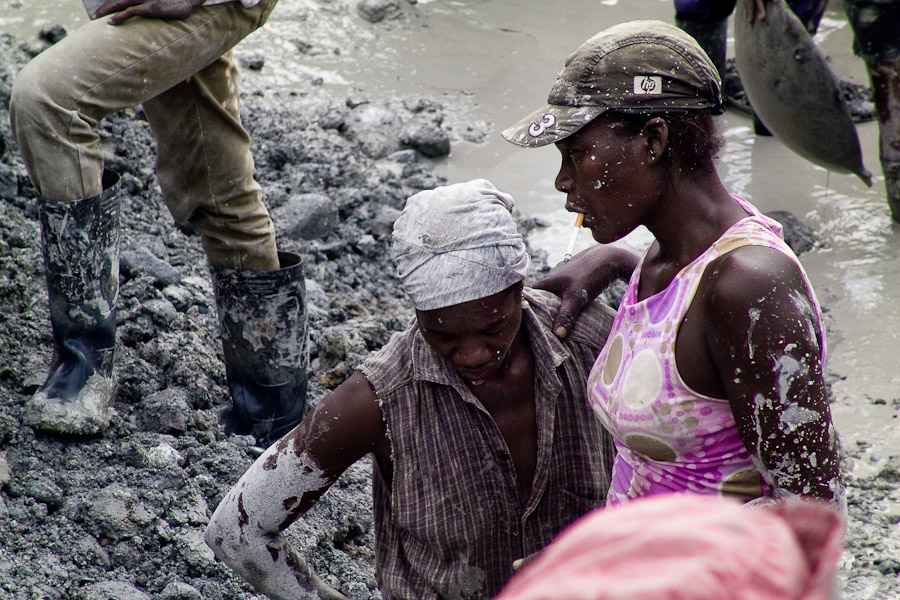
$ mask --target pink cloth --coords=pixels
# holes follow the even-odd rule
[[[542,553],[513,578],[495,600],[825,600],[833,597],[838,559],[842,550],[844,523],[837,509],[828,503],[796,498],[747,508],[732,500],[692,494],[668,494],[639,499],[622,505],[593,511],[565,530]]]
[[[605,346],[595,363],[587,383],[592,408],[606,430],[612,434],[618,451],[606,506],[627,502],[639,497],[676,492],[731,496],[746,502],[768,495],[769,489],[743,442],[728,400],[699,394],[684,382],[676,365],[676,342],[680,326],[689,309],[708,265],[727,252],[748,245],[768,247],[781,252],[793,260],[804,277],[810,296],[816,298],[801,265],[781,236],[781,225],[762,214],[751,204],[735,196],[735,200],[749,215],[733,225],[703,253],[682,269],[665,289],[642,300],[637,299],[643,260],[633,274]],[[824,353],[825,332],[819,308],[816,303],[816,325]]]

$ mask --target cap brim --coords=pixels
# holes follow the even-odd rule
[[[535,148],[555,143],[571,135],[576,132],[608,109],[601,106],[592,106],[574,107],[548,104],[544,107],[532,113],[514,125],[500,133],[508,141],[518,146]]]

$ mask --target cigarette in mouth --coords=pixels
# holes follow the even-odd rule
[[[563,262],[568,262],[572,257],[579,232],[581,228],[584,217],[584,214],[578,213],[576,216],[576,220],[574,226],[574,232],[573,232],[564,257]]]

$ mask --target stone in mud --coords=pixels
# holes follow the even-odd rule
[[[357,6],[357,13],[364,19],[371,23],[376,23],[396,14],[400,8],[399,3],[394,0],[362,0]]]
[[[82,510],[82,517],[92,535],[98,539],[121,540],[135,535],[138,530],[137,526],[129,517],[131,507],[135,502],[135,498],[132,492],[117,484],[113,484],[102,489],[88,497],[85,501]]]
[[[0,488],[5,487],[11,480],[11,475],[6,452],[0,452]]]
[[[84,536],[77,540],[71,550],[72,559],[75,564],[80,567],[99,567],[105,570],[109,568],[111,563],[107,552],[93,536]]]
[[[178,316],[178,312],[173,304],[167,298],[151,298],[144,301],[143,306],[143,312],[147,314],[157,326],[166,329],[170,328]]]
[[[877,559],[872,562],[877,566],[879,571],[884,575],[896,575],[900,574],[900,561],[892,558],[885,559]]]
[[[814,248],[818,241],[813,231],[791,212],[784,210],[774,210],[764,214],[777,221],[782,225],[783,229],[784,240],[797,256]]]
[[[203,536],[204,528],[189,529],[185,528],[176,541],[176,546],[178,553],[187,565],[199,571],[202,571],[214,568],[217,560],[211,549],[206,544]]]
[[[203,600],[201,593],[194,587],[186,583],[180,582],[170,582],[159,595],[159,600]]]
[[[166,286],[181,283],[181,274],[167,262],[159,258],[146,248],[142,247],[125,249],[120,252],[120,267],[123,273],[129,278],[145,275],[153,279],[156,285],[161,288]]]
[[[374,213],[367,221],[369,232],[376,238],[389,239],[393,230],[393,223],[400,214],[400,210],[390,206],[378,205]]]
[[[38,38],[51,44],[55,44],[67,36],[68,32],[63,26],[57,24],[46,29],[41,29],[38,34]]]
[[[151,597],[126,581],[110,580],[91,584],[85,587],[80,595],[81,600],[151,600]]]
[[[63,490],[56,483],[45,477],[38,475],[30,478],[24,485],[24,491],[25,495],[42,504],[46,505],[48,509],[53,510],[60,508],[63,504],[65,499]]]
[[[272,210],[272,218],[280,235],[284,235],[293,240],[312,240],[325,238],[338,224],[338,210],[334,201],[325,194],[317,193],[305,193],[291,196],[285,204]]]
[[[0,163],[0,198],[7,200],[13,200],[18,194],[18,180],[17,175],[11,167],[5,164]]]
[[[149,396],[144,399],[137,417],[138,426],[144,431],[171,434],[182,434],[194,425],[193,412],[189,402],[189,394],[185,389],[178,387],[164,389]]]
[[[363,254],[370,257],[375,256],[378,251],[378,243],[372,235],[368,234],[364,234],[359,238],[355,244],[355,248]]]
[[[264,67],[265,63],[265,56],[259,53],[254,53],[241,57],[240,62],[241,66],[249,70],[258,71]]]
[[[400,135],[400,140],[403,145],[418,151],[427,157],[432,158],[444,157],[450,154],[451,146],[450,136],[436,124],[426,119],[415,119],[405,123]]]
[[[886,463],[877,474],[878,479],[894,484],[900,483],[900,456],[891,456]]]
[[[367,156],[373,159],[381,159],[400,149],[401,145],[399,136],[403,121],[397,112],[382,106],[370,104],[364,104],[351,111],[346,119],[344,131],[352,139],[356,141]]]

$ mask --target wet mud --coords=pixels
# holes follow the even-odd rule
[[[229,405],[211,281],[197,234],[174,224],[162,203],[154,175],[155,145],[140,109],[121,111],[100,124],[104,156],[122,176],[123,198],[117,365],[119,388],[109,429],[104,435],[84,438],[39,435],[21,423],[27,398],[41,385],[52,356],[36,197],[9,132],[7,108],[12,77],[28,58],[49,42],[26,36],[0,38],[0,597],[13,599],[248,600],[260,598],[247,584],[216,560],[202,538],[209,515],[261,451],[248,436],[224,436],[218,414]],[[315,403],[411,318],[412,311],[394,275],[388,252],[391,225],[409,194],[444,183],[433,158],[460,144],[481,145],[494,125],[473,120],[465,94],[380,96],[363,89],[337,93],[312,77],[286,87],[260,85],[261,77],[244,79],[242,116],[253,138],[259,180],[277,228],[280,249],[301,255],[304,261],[311,336],[310,403]],[[287,532],[290,539],[324,580],[352,599],[380,599],[375,581],[369,461],[351,467],[312,511]],[[848,475],[849,535],[841,567],[846,599],[900,597],[900,451],[872,460],[872,470]],[[403,2],[383,20],[363,18],[343,3],[306,18],[318,35],[332,30],[337,41],[348,24],[374,38],[391,26],[424,27],[423,6]],[[543,251],[532,248],[534,276],[547,267]],[[267,69],[265,53],[256,52],[244,69]],[[846,448],[849,459],[864,460],[865,441]],[[525,233],[540,231],[534,218],[516,215]],[[882,400],[884,410],[900,415],[899,398]],[[329,47],[317,37],[315,48]]]

